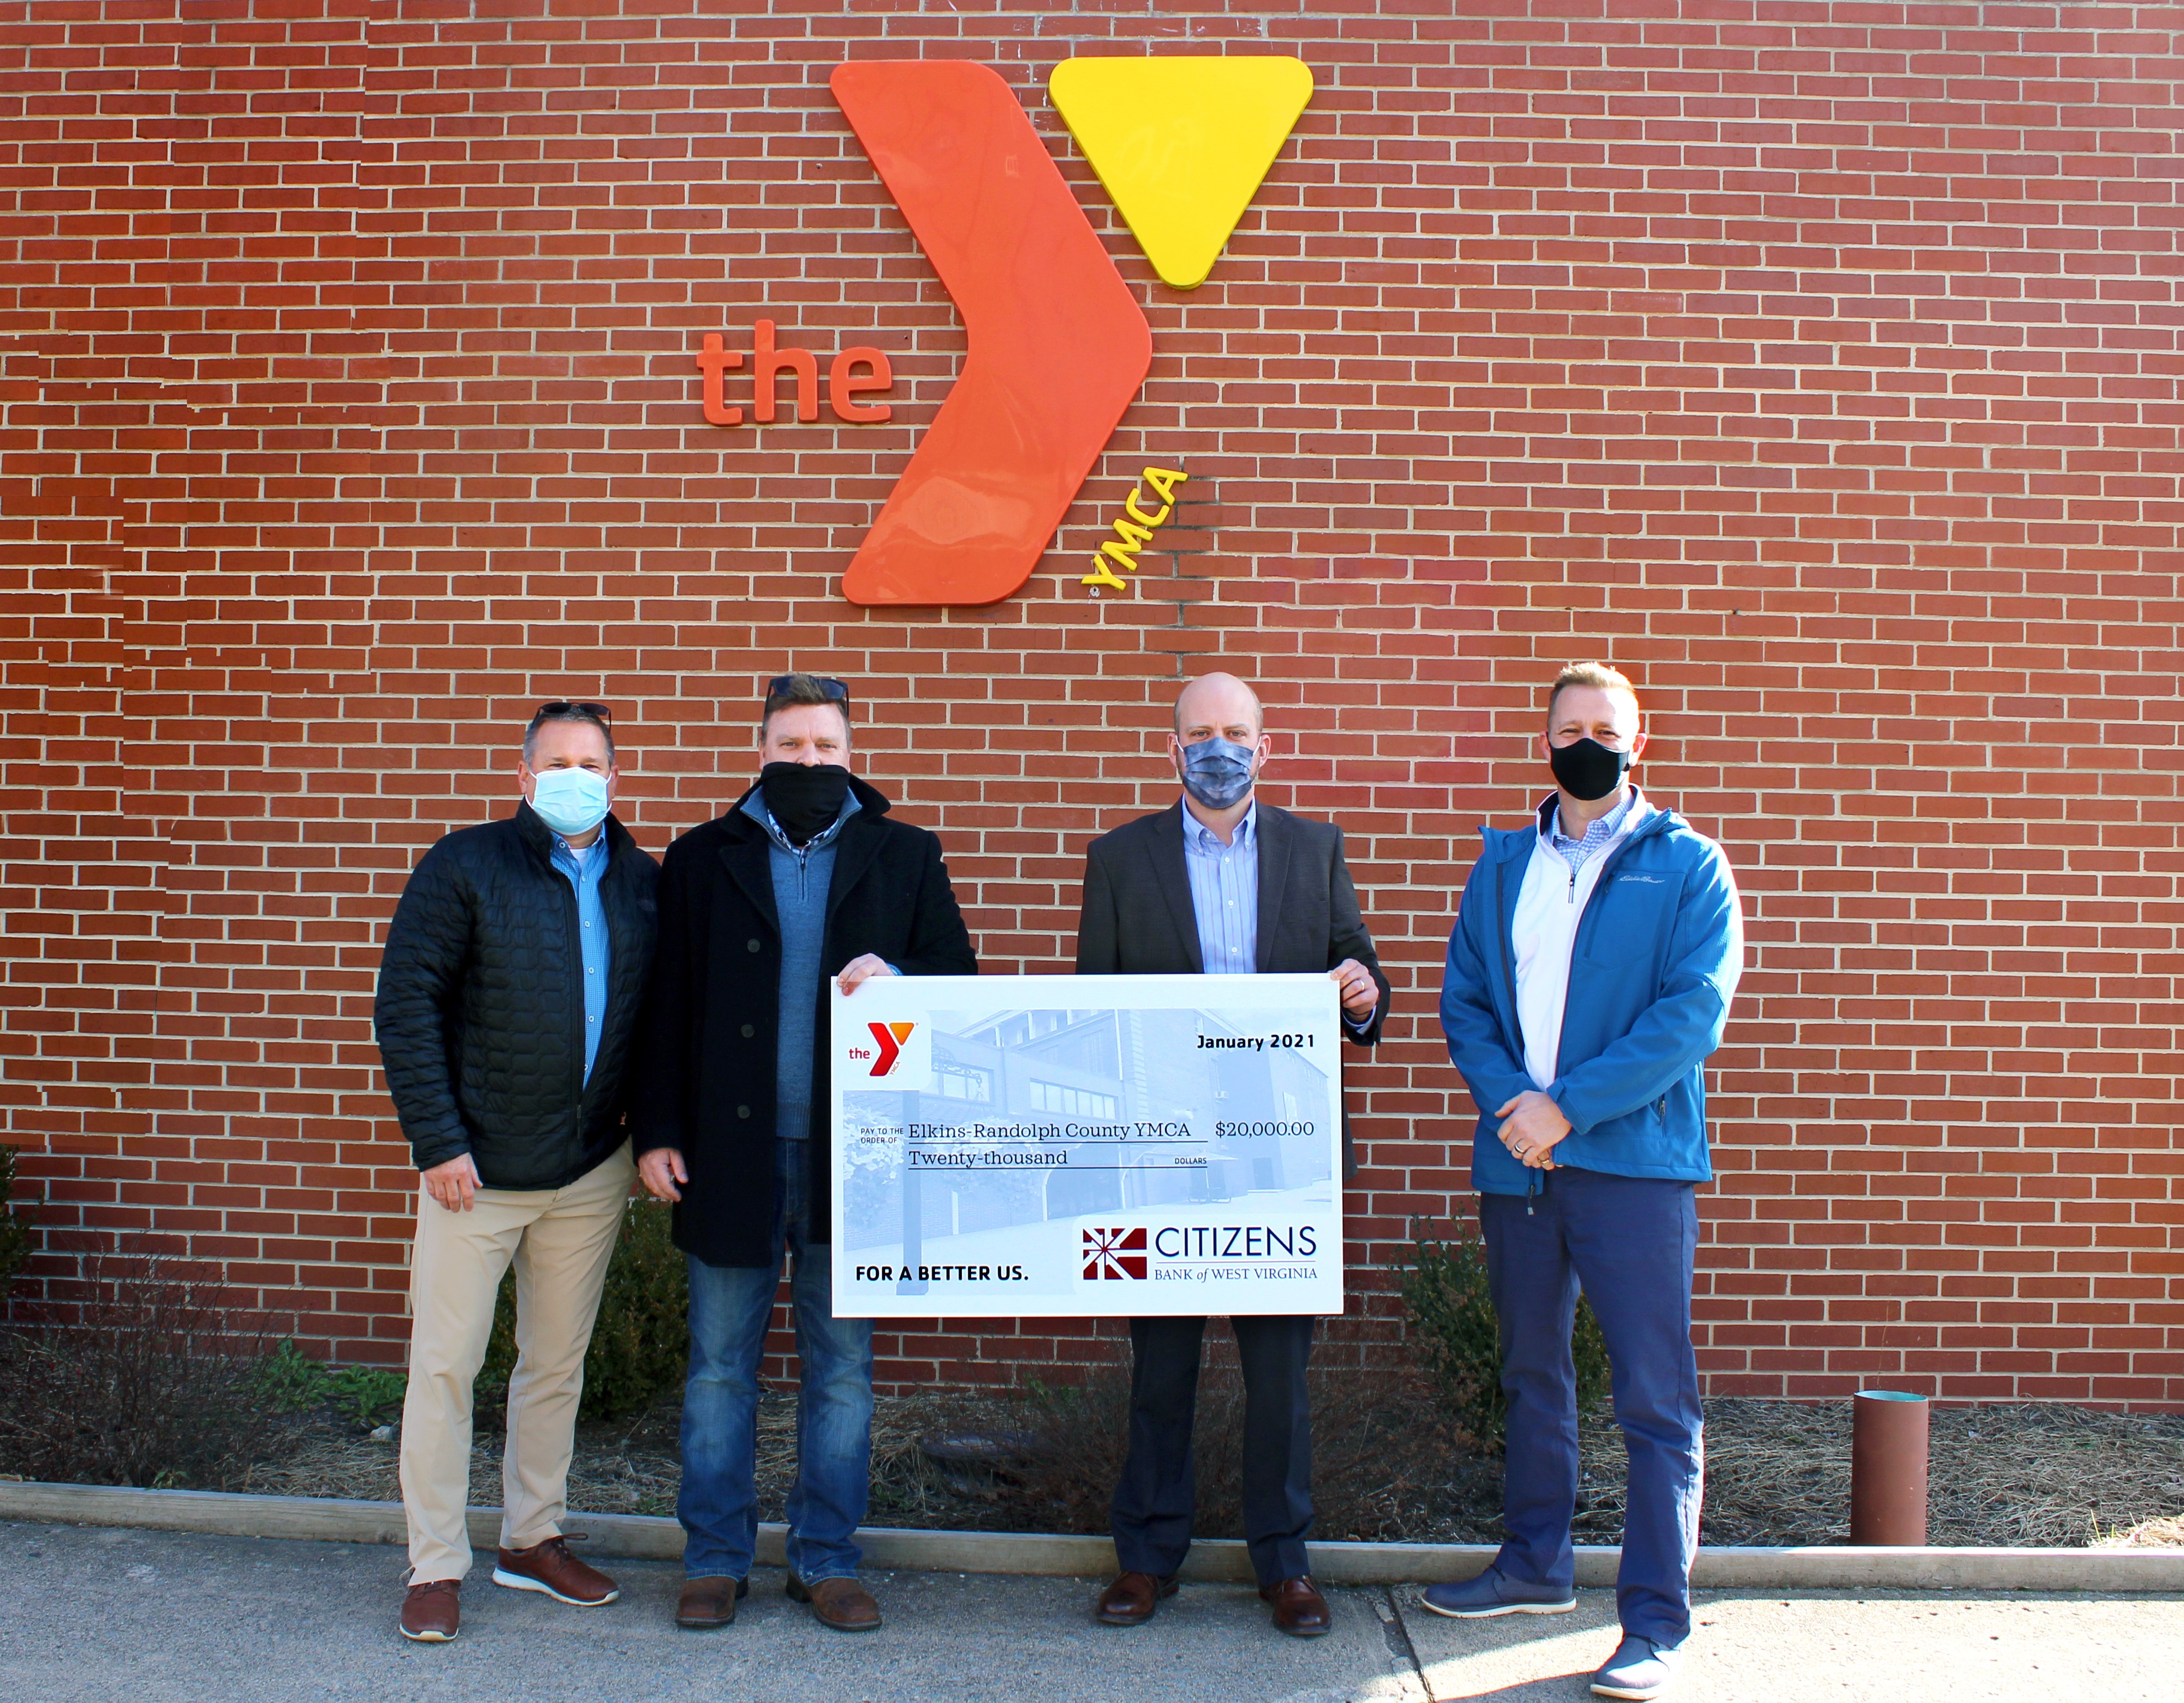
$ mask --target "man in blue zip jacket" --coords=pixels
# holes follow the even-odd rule
[[[1584,664],[1564,668],[1552,687],[1541,748],[1557,785],[1524,830],[1482,829],[1486,845],[1466,885],[1448,954],[1440,1013],[1451,1056],[1479,1109],[1473,1162],[1492,1300],[1500,1324],[1507,1410],[1504,1544],[1477,1579],[1428,1589],[1424,1606],[1460,1618],[1574,1609],[1572,1524],[1580,1470],[1571,1331],[1580,1284],[1600,1322],[1611,1361],[1614,1408],[1629,1451],[1629,1493],[1617,1600],[1624,1639],[1591,1688],[1607,1698],[1653,1699],[1669,1689],[1690,1626],[1689,1577],[1696,1550],[1702,1475],[1702,1417],[1690,1332],[1698,1184],[1710,1180],[1702,1066],[1720,1043],[1743,959],[1738,893],[1724,851],[1674,814],[1652,806],[1629,778],[1647,742],[1635,688],[1613,667]]]

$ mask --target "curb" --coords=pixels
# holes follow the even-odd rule
[[[1814,1547],[1702,1547],[1693,1571],[1694,1586],[1711,1589],[1897,1589],[2184,1593],[2184,1549]],[[123,1527],[235,1536],[390,1544],[407,1543],[400,1503],[0,1481],[0,1519]],[[867,1565],[876,1569],[1096,1578],[1117,1566],[1111,1539],[1079,1535],[864,1528],[857,1535]],[[1496,1553],[1495,1545],[1387,1543],[1312,1543],[1313,1578],[1323,1584],[1359,1586],[1433,1583],[1472,1578]],[[591,1556],[679,1561],[683,1537],[676,1520],[655,1516],[570,1514],[565,1533]],[[1250,1583],[1255,1581],[1242,1541],[1214,1539],[1195,1543],[1183,1575],[1192,1581]],[[1579,1587],[1612,1588],[1620,1554],[1613,1546],[1580,1546],[1576,1550]],[[472,1544],[489,1549],[499,1539],[499,1509],[472,1507],[468,1517]],[[760,1525],[756,1560],[762,1566],[784,1565],[785,1527]]]

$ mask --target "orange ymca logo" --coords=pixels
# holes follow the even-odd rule
[[[961,371],[848,570],[843,593],[858,604],[988,604],[1013,594],[1027,580],[1150,367],[1150,326],[1016,97],[996,72],[979,64],[938,61],[853,61],[833,70],[830,88],[964,320],[968,348]],[[1292,58],[1177,56],[1072,59],[1056,67],[1049,90],[1077,141],[1164,282],[1185,289],[1202,282],[1311,97],[1312,73]],[[858,348],[840,357],[845,403],[855,368],[878,352]],[[1097,565],[1085,583],[1122,583]]]
[[[866,1025],[878,1049],[869,1074],[872,1077],[883,1077],[892,1073],[900,1060],[901,1049],[916,1027],[913,1021],[872,1021]]]

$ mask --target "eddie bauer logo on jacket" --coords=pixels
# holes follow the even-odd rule
[[[963,320],[967,348],[960,374],[844,576],[843,595],[857,604],[987,604],[1023,586],[1150,367],[1151,335],[1146,318],[1009,86],[988,66],[960,61],[854,61],[834,69],[828,85]],[[1056,67],[1049,89],[1072,136],[1164,282],[1184,290],[1203,282],[1312,95],[1312,73],[1297,58],[1268,54],[1070,59]]]

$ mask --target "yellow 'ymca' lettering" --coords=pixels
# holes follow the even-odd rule
[[[1127,583],[1116,570],[1117,567],[1134,574],[1138,568],[1137,552],[1152,543],[1156,531],[1168,520],[1175,505],[1175,489],[1190,476],[1181,470],[1147,467],[1142,472],[1139,486],[1134,486],[1123,503],[1124,515],[1112,520],[1111,536],[1103,540],[1091,559],[1093,571],[1080,581],[1097,595],[1103,586],[1122,590]],[[1162,505],[1150,513],[1140,505],[1146,488],[1151,490]]]

